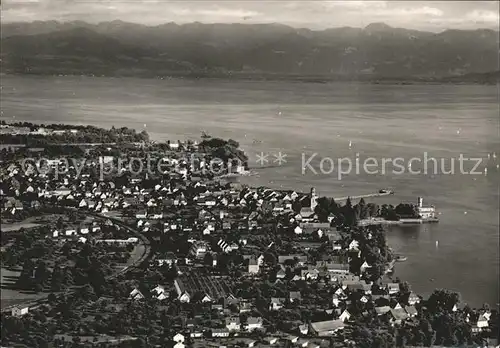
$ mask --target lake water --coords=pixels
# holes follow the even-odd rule
[[[245,183],[306,191],[314,186],[319,194],[337,197],[375,192],[382,188],[392,188],[396,192],[394,196],[366,200],[378,203],[416,202],[417,195],[424,198],[424,204],[434,204],[441,215],[439,224],[389,228],[388,239],[394,250],[408,257],[406,262],[397,264],[396,275],[410,282],[415,291],[427,296],[434,288],[448,288],[460,292],[464,301],[478,307],[484,302],[494,305],[498,302],[499,278],[499,175],[497,167],[499,160],[487,155],[500,152],[498,92],[496,86],[418,85],[393,86],[361,84],[317,84],[311,83],[162,80],[71,77],[23,77],[3,76],[2,81],[2,119],[81,124],[90,124],[103,127],[124,126],[147,130],[154,139],[172,139],[199,138],[202,130],[213,136],[236,139],[250,156],[251,165],[259,174],[244,179]],[[372,157],[381,162],[383,158],[401,158],[408,162],[412,157],[423,158],[426,151],[428,158],[443,159],[446,172],[450,169],[452,157],[458,161],[459,156],[484,158],[477,171],[488,169],[487,175],[461,174],[456,161],[454,174],[434,173],[434,165],[430,162],[428,174],[410,174],[407,167],[403,174],[392,173],[390,163],[382,175],[380,165],[377,174],[353,171],[339,180],[337,170],[324,174],[310,170],[302,171],[302,163],[316,152],[313,168],[319,172],[319,159],[352,158],[353,164],[357,153],[362,164],[365,158]],[[254,161],[260,152],[269,155],[268,162],[262,166]],[[281,151],[287,163],[273,163],[274,155]],[[463,168],[470,171],[474,163],[467,161]],[[328,160],[323,160],[323,169],[330,171]],[[420,163],[414,163],[412,170],[424,169]]]

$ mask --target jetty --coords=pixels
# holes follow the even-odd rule
[[[434,223],[438,223],[439,219],[435,217],[431,217],[429,218],[403,218],[399,220],[387,220],[383,218],[379,218],[363,219],[358,221],[358,226],[362,226],[383,225],[394,225],[415,224]]]
[[[392,191],[383,191],[385,192],[380,192],[367,194],[355,196],[349,196],[339,197],[335,197],[334,199],[336,202],[341,201],[346,201],[349,197],[351,200],[355,200],[363,198],[369,198],[386,196],[394,194],[394,192]]]

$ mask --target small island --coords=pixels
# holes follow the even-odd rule
[[[485,304],[480,309],[461,304],[460,294],[438,288],[427,298],[417,295],[408,283],[391,275],[394,264],[405,257],[394,254],[387,242],[383,224],[375,221],[430,220],[435,218],[435,210],[418,199],[416,204],[378,205],[361,200],[355,205],[348,197],[343,205],[329,197],[321,197],[313,187],[310,192],[284,191],[266,187],[249,187],[224,180],[223,173],[240,173],[248,168],[248,159],[236,141],[205,137],[201,140],[152,142],[147,133],[125,128],[100,129],[96,127],[63,125],[9,124],[2,122],[1,188],[2,238],[2,345],[25,347],[266,347],[378,347],[485,346],[498,344],[499,311]]]

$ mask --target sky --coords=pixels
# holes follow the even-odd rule
[[[233,0],[216,1],[204,0],[193,1],[187,0],[170,1],[166,0],[3,0],[1,6],[1,23],[52,20],[64,21],[81,20],[93,23],[116,20],[152,25],[157,25],[170,22],[183,23],[193,22],[212,23],[280,23],[296,27],[304,27],[314,29],[348,26],[355,27],[362,27],[375,22],[383,22],[391,26],[439,32],[449,28],[462,29],[488,28],[499,30],[499,1],[358,1],[354,0],[340,1],[247,0],[249,1]]]

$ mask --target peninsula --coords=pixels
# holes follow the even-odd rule
[[[498,308],[471,308],[461,303],[459,294],[438,288],[427,299],[415,294],[407,282],[391,276],[388,271],[398,259],[387,244],[383,226],[359,223],[370,218],[420,217],[434,213],[418,201],[416,205],[378,206],[362,199],[354,205],[348,197],[343,205],[328,197],[320,197],[314,189],[307,193],[281,191],[263,187],[254,188],[226,182],[219,173],[238,173],[246,168],[247,157],[240,149],[237,141],[212,138],[182,142],[152,142],[146,133],[124,128],[105,129],[62,125],[10,124],[3,122],[0,137],[3,145],[0,165],[2,230],[2,346],[49,347],[308,347],[494,346],[498,344]]]

